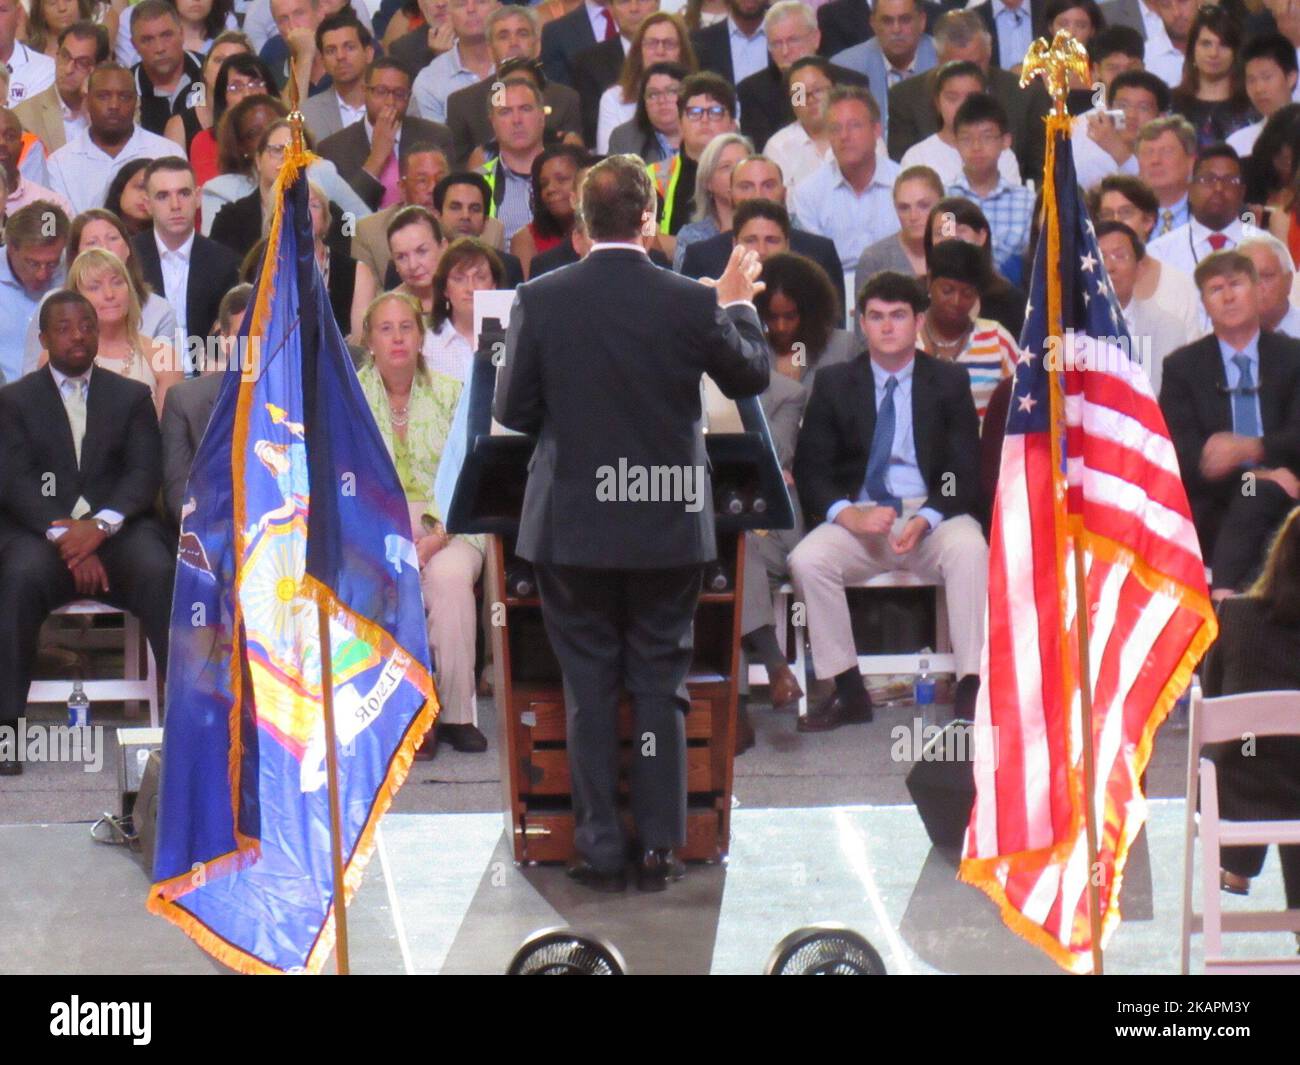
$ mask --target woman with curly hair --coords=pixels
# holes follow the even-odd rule
[[[583,167],[589,165],[586,150],[565,143],[544,150],[533,162],[531,169],[531,187],[532,221],[515,233],[510,242],[510,252],[519,259],[525,278],[531,276],[530,267],[534,257],[553,248],[569,237],[575,221],[574,196],[577,175]]]

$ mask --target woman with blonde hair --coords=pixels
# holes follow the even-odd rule
[[[79,292],[89,300],[96,311],[99,327],[99,341],[96,365],[147,385],[152,392],[157,410],[161,412],[166,391],[183,377],[177,356],[170,344],[144,336],[141,332],[141,308],[127,267],[116,255],[104,248],[92,247],[80,253],[69,268],[66,288]]]
[[[475,649],[478,619],[474,591],[484,560],[482,537],[451,536],[445,529],[433,498],[433,486],[462,388],[460,380],[428,369],[422,354],[425,332],[424,313],[417,299],[402,291],[382,294],[369,304],[362,321],[361,338],[367,357],[357,375],[361,388],[399,475],[407,499],[425,603],[428,638],[435,662],[437,688],[442,706],[438,727],[416,757],[432,758],[440,739],[446,739],[458,751],[479,752],[486,750],[486,739],[476,726],[475,681]]]

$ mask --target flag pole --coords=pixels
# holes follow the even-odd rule
[[[333,869],[333,904],[336,932],[336,963],[338,976],[350,974],[344,882],[336,733],[333,694],[332,659],[328,617],[324,606],[318,600],[317,609],[321,667],[321,688],[324,719],[332,865]]]
[[[333,906],[336,940],[335,953],[337,975],[348,975],[350,971],[343,861],[336,726],[334,711],[331,643],[329,633],[329,621],[324,605],[317,600],[318,633],[320,653],[322,707],[325,731],[327,782],[333,885]],[[297,65],[291,58],[288,91],[290,108],[289,121],[291,129],[293,158],[301,159],[306,152],[303,130],[305,119],[299,108],[299,94],[296,77]]]
[[[1087,893],[1093,975],[1103,975],[1101,936],[1100,896],[1095,874],[1098,864],[1098,854],[1095,799],[1095,769],[1090,658],[1090,620],[1087,602],[1082,543],[1078,534],[1073,535],[1076,608],[1076,636],[1078,653],[1084,798],[1083,809],[1088,862]],[[1068,31],[1059,30],[1050,43],[1045,39],[1034,40],[1022,64],[1021,87],[1027,87],[1035,77],[1042,77],[1054,104],[1052,117],[1048,120],[1044,175],[1044,229],[1054,261],[1059,262],[1059,218],[1048,190],[1054,188],[1054,164],[1057,131],[1062,130],[1069,139],[1070,121],[1066,104],[1071,73],[1080,73],[1086,82],[1091,78],[1087,54]],[[1049,273],[1047,316],[1050,333],[1059,338],[1062,333],[1061,297],[1059,285],[1051,286]],[[1053,385],[1053,436],[1057,437],[1059,426],[1059,385]]]

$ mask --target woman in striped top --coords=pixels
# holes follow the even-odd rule
[[[984,261],[978,248],[963,241],[953,240],[934,245],[927,255],[929,306],[923,316],[918,339],[924,351],[935,357],[963,364],[969,373],[973,400],[982,423],[991,396],[1001,380],[1012,375],[1019,355],[1015,341],[1003,326],[993,320],[973,317],[972,312],[978,300]]]

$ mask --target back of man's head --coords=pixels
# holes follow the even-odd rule
[[[648,220],[653,220],[656,208],[654,188],[644,162],[636,155],[613,155],[592,167],[583,181],[581,193],[581,209],[588,233],[593,241],[612,241],[633,242],[638,240]]]

